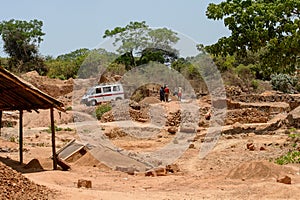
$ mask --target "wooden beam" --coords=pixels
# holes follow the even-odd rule
[[[54,116],[54,110],[52,106],[50,109],[51,126],[52,142],[52,149],[53,165],[53,169],[56,170],[57,170],[57,157],[55,143],[55,131]]]
[[[20,164],[24,163],[23,162],[23,110],[20,110],[19,113],[20,117],[19,115],[19,148]]]
[[[1,133],[2,123],[2,113],[3,113],[1,109],[0,111],[0,135],[1,137]]]

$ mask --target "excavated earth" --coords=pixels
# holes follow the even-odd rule
[[[18,112],[4,112],[0,141],[0,199],[166,199],[299,199],[300,185],[300,164],[275,165],[275,159],[291,150],[300,150],[300,139],[288,137],[291,134],[298,134],[300,125],[300,96],[283,94],[271,91],[260,94],[246,94],[234,87],[227,88],[226,113],[218,135],[208,135],[211,126],[219,121],[214,122],[212,102],[208,95],[201,97],[193,102],[178,102],[174,96],[171,102],[159,102],[158,94],[154,93],[140,102],[126,101],[114,102],[112,111],[105,113],[99,121],[95,117],[95,108],[81,105],[73,106],[72,101],[77,101],[80,95],[73,98],[73,80],[64,81],[48,79],[33,72],[24,75],[23,78],[60,100],[69,108],[66,113],[55,111],[56,129],[56,146],[57,151],[75,141],[84,147],[64,161],[72,168],[67,171],[52,170],[51,134],[49,133],[50,115],[49,111],[41,109],[39,113],[31,112],[24,112],[24,164],[19,165],[18,134]],[[177,152],[183,137],[185,142],[182,146],[186,145],[183,152]],[[83,94],[85,83],[82,79],[79,94]],[[175,159],[170,159],[175,155]]]

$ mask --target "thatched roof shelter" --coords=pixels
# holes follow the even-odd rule
[[[54,120],[54,116],[53,112],[55,108],[61,111],[64,111],[64,105],[59,101],[48,95],[20,78],[1,67],[0,68],[0,125],[2,125],[2,112],[5,111],[18,110],[20,114],[19,121],[19,139],[20,163],[23,163],[23,110],[31,111],[33,110],[38,112],[38,109],[50,109],[51,126],[52,134],[52,142],[53,164],[53,168],[57,170],[57,160],[55,146],[55,135]]]

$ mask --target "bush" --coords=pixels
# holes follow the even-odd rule
[[[292,152],[288,152],[287,154],[280,157],[275,160],[275,163],[282,165],[288,164],[291,163],[300,163],[300,151],[290,151]]]
[[[99,120],[100,120],[103,114],[111,110],[112,108],[110,104],[102,104],[98,106],[97,107],[95,113],[96,114],[96,118]]]
[[[253,87],[255,89],[253,86],[253,81],[255,77],[254,72],[252,70],[252,65],[244,66],[246,65],[241,64],[235,68],[234,71],[238,76],[240,78],[243,80],[243,85],[247,87],[248,88]],[[258,87],[258,84],[257,85]]]
[[[271,75],[271,83],[274,90],[277,90],[286,93],[293,93],[297,90],[295,88],[296,86],[298,81],[297,78],[291,76],[287,74],[275,74]]]
[[[251,87],[255,90],[257,90],[259,86],[259,84],[257,80],[253,79],[251,83]]]

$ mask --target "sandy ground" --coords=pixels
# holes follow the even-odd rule
[[[19,156],[17,143],[8,141],[13,134],[17,135],[18,128],[2,128],[2,139],[0,139],[0,147],[10,148],[11,152],[0,152],[1,161],[21,172],[28,178],[36,183],[46,186],[55,191],[54,199],[60,200],[69,199],[105,199],[109,200],[130,199],[159,199],[163,200],[184,199],[188,200],[209,199],[299,199],[300,187],[300,165],[280,166],[268,161],[283,154],[286,150],[283,145],[288,137],[280,130],[273,135],[262,135],[248,134],[229,136],[221,136],[213,150],[205,158],[199,159],[199,153],[202,144],[200,140],[193,142],[195,148],[189,148],[175,163],[179,166],[180,172],[164,176],[148,177],[140,175],[131,175],[110,169],[96,160],[90,155],[83,160],[71,163],[71,171],[52,170],[50,134],[44,131],[47,127],[30,128],[25,129],[24,138],[24,164],[35,158],[39,160],[43,170],[26,170],[16,162]],[[113,139],[113,143],[132,150],[141,150],[143,145],[148,151],[158,148],[174,136],[166,135],[165,139],[154,142],[150,140],[135,140],[130,137],[121,137]],[[56,137],[58,149],[74,138],[80,140],[72,125],[66,123],[63,127],[69,127],[73,130],[65,131],[58,131]],[[77,188],[77,183],[79,179],[91,180],[93,188]],[[286,175],[292,178],[292,184],[279,183],[275,180]],[[257,149],[251,151],[245,147],[251,142]],[[170,103],[169,108],[175,108]],[[259,150],[262,146],[266,150]]]

